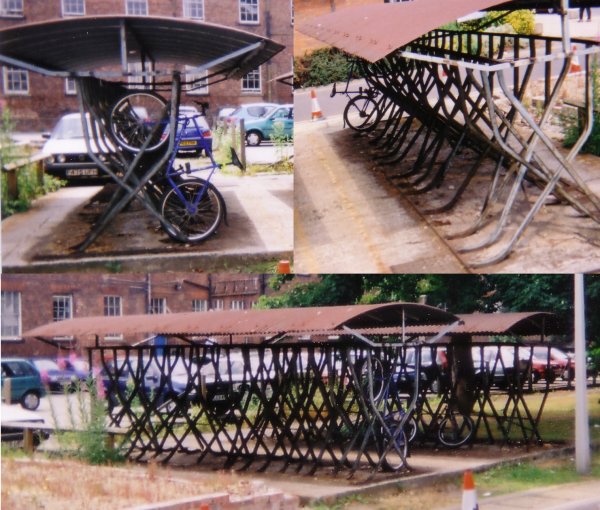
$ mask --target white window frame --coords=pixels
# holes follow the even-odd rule
[[[0,17],[9,17],[20,18],[24,17],[24,0],[0,0]],[[8,6],[12,3],[15,6],[11,8]]]
[[[199,20],[205,20],[205,4],[204,0],[183,0],[183,16],[187,18]],[[193,15],[191,3],[194,3],[194,6],[200,5],[202,12],[202,16]]]
[[[17,291],[2,291],[1,293],[2,325],[3,329],[7,322],[6,319],[9,317],[16,319],[17,324],[16,325],[17,330],[16,334],[5,334],[2,330],[1,338],[3,341],[8,340],[21,340],[22,324],[22,318],[21,293]],[[9,309],[7,300],[7,296],[11,296],[10,311]],[[12,323],[11,328],[15,326]]]
[[[196,84],[188,83],[185,86],[185,90],[188,95],[209,95],[209,87],[207,81],[205,81],[205,85],[200,87]],[[200,73],[188,73],[187,71],[195,68],[192,66],[186,66],[185,81],[190,82],[200,79],[204,79],[208,77],[208,70],[205,70]]]
[[[294,26],[294,0],[290,0],[290,6],[291,26]]]
[[[150,302],[150,306],[149,313],[152,314],[167,314],[167,301],[165,296],[160,298],[151,298]]]
[[[230,309],[233,310],[244,310],[245,308],[245,304],[244,300],[232,300],[230,304]]]
[[[5,95],[29,95],[30,88],[29,79],[29,72],[15,67],[7,66],[3,66],[3,88]],[[24,81],[26,85],[26,90],[9,90],[9,73],[14,73],[23,73]]]
[[[209,307],[209,305],[208,300],[204,299],[193,299],[192,302],[192,311],[195,312],[204,312],[208,311]]]
[[[123,303],[122,296],[118,295],[104,295],[103,298],[103,313],[105,317],[117,317],[122,316],[122,307]],[[123,333],[109,333],[104,336],[104,340],[117,341],[123,341]]]
[[[74,78],[65,78],[65,95],[70,96],[72,96],[77,94],[77,90],[76,83]]]
[[[238,4],[239,8],[239,24],[245,24],[256,25],[260,24],[260,0],[239,0]],[[256,5],[256,20],[242,20],[242,14],[243,6],[247,6],[250,7],[254,5]]]
[[[224,310],[224,300],[222,299],[214,299],[212,300],[211,309],[216,310]]]
[[[148,2],[147,0],[125,0],[125,11],[127,15],[145,16],[149,15]],[[141,7],[142,2],[144,5],[145,13],[137,12],[139,7]],[[136,9],[130,9],[130,2],[136,4]]]
[[[81,12],[68,12],[66,7],[66,3],[70,1],[75,1],[73,0],[61,0],[61,4],[62,14],[63,17],[68,16],[82,16],[86,14],[86,11],[85,0],[78,0],[81,4],[82,10]]]
[[[242,93],[249,94],[258,94],[262,93],[262,74],[260,67],[246,74],[241,80],[241,89]],[[251,73],[258,73],[258,84],[259,84],[258,88],[249,88],[244,86],[244,80],[246,80]]]
[[[67,320],[73,318],[73,298],[72,294],[58,294],[52,296],[53,304],[53,321],[58,322],[58,321]],[[57,304],[62,306],[64,310],[68,310],[68,316],[61,317],[57,317],[56,310]]]

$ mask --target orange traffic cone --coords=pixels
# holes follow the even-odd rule
[[[474,483],[472,471],[468,470],[464,472],[463,486],[462,505],[462,510],[478,510],[477,496]]]
[[[277,270],[277,274],[289,274],[291,273],[290,262],[289,260],[280,260],[278,263]]]
[[[311,92],[312,115],[312,121],[320,120],[324,120],[324,117],[321,111],[318,101],[315,89],[312,89]]]
[[[576,55],[577,47],[573,44],[572,51],[572,56],[570,68],[569,72],[572,73],[580,72],[582,70],[577,53]]]

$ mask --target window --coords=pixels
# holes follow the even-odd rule
[[[208,300],[195,299],[193,300],[192,301],[192,311],[195,312],[203,312],[208,311]]]
[[[242,92],[261,92],[261,82],[260,69],[257,69],[250,72],[242,78]]]
[[[65,81],[65,94],[68,95],[76,95],[77,92],[75,80],[72,78],[66,78]]]
[[[23,17],[23,0],[0,0],[0,16],[11,17]]]
[[[1,323],[1,335],[2,339],[16,339],[20,337],[21,333],[21,314],[20,293],[11,291],[1,291],[1,314],[2,318]]]
[[[200,73],[185,73],[185,79],[186,83],[185,88],[188,94],[200,95],[201,94],[209,94],[208,85],[206,79],[208,75],[208,71],[206,70]],[[193,66],[186,66],[186,70],[193,69]]]
[[[245,309],[245,304],[243,300],[232,300],[230,306],[231,309],[234,310],[241,310]]]
[[[204,0],[184,0],[183,6],[184,10],[184,17],[203,20],[204,18]]]
[[[148,7],[147,0],[126,0],[126,15],[148,15]]]
[[[151,298],[149,314],[163,314],[167,312],[166,298]]]
[[[259,0],[239,0],[240,23],[253,24],[259,24]]]
[[[104,296],[103,300],[104,316],[111,317],[116,317],[122,315],[122,301],[121,296]],[[104,336],[105,340],[122,340],[124,336],[120,333],[109,333]]]
[[[66,320],[72,318],[72,295],[54,295],[53,298],[53,321],[59,321]]]
[[[212,309],[215,310],[223,310],[224,308],[224,300],[222,299],[214,299],[212,303]]]
[[[29,93],[29,88],[28,71],[23,70],[13,67],[7,67],[9,66],[3,68],[4,87],[4,91],[6,94],[21,95],[25,95]]]
[[[63,16],[80,15],[85,15],[85,0],[62,0],[62,12]]]

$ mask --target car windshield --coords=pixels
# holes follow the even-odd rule
[[[39,359],[41,360],[35,360],[34,362],[36,366],[39,370],[60,370],[60,369],[57,363],[51,360]]]
[[[51,138],[61,140],[83,138],[83,132],[81,120],[80,116],[68,116],[60,119],[51,134]]]

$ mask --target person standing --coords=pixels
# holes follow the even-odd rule
[[[579,22],[583,21],[584,10],[586,12],[587,16],[587,22],[591,21],[591,10],[590,6],[585,6],[581,5],[579,8]]]

